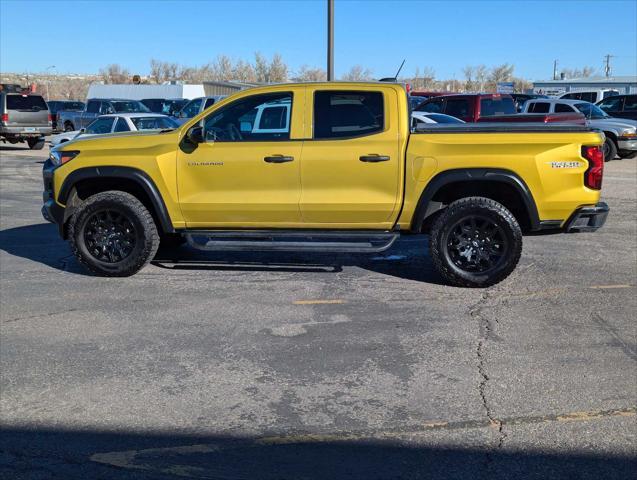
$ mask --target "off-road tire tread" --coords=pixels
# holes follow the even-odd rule
[[[92,272],[98,275],[108,277],[124,277],[133,275],[150,263],[157,253],[160,241],[160,237],[152,215],[144,205],[134,196],[128,193],[120,191],[106,191],[94,195],[88,198],[80,204],[69,221],[69,227],[68,236],[73,253],[80,263]],[[144,227],[147,233],[143,250],[141,254],[137,256],[136,261],[123,271],[109,271],[98,268],[85,260],[77,243],[75,230],[81,217],[91,206],[103,202],[109,202],[123,204],[132,210]]]
[[[451,203],[432,225],[430,237],[430,251],[433,263],[436,269],[447,282],[455,286],[474,288],[482,288],[494,285],[505,279],[516,267],[521,256],[522,248],[522,231],[514,215],[503,205],[491,199],[483,197],[466,197]],[[514,241],[510,248],[514,249],[513,254],[508,260],[506,268],[501,270],[484,282],[478,283],[470,280],[459,275],[446,264],[446,259],[442,250],[446,246],[439,244],[443,228],[449,223],[449,219],[461,210],[481,210],[486,209],[502,217],[507,226],[512,229]]]

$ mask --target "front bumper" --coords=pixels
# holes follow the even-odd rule
[[[618,149],[621,150],[637,151],[637,139],[626,139],[624,140],[620,137],[618,141]]]
[[[43,166],[43,171],[42,169],[44,189],[42,196],[43,196],[43,205],[41,211],[43,217],[46,220],[57,225],[61,236],[63,233],[65,212],[65,208],[56,203],[54,198],[53,173],[55,167],[51,161],[47,159]]]
[[[604,225],[609,212],[609,206],[604,202],[600,202],[593,206],[585,206],[578,208],[565,224],[565,230],[567,233],[586,232],[595,231]]]

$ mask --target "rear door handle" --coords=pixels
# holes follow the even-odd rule
[[[278,155],[271,155],[273,156],[268,156],[264,157],[264,161],[270,163],[283,163],[290,162],[294,160],[294,157],[290,156]]]
[[[390,157],[386,155],[371,154],[369,155],[364,155],[359,157],[359,160],[363,162],[368,162],[373,163],[389,161]]]

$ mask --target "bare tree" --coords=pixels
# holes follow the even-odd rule
[[[563,69],[561,73],[563,74],[565,78],[587,78],[592,76],[595,72],[595,68],[589,66],[585,66],[581,69]]]
[[[316,67],[310,67],[306,65],[302,65],[299,70],[296,74],[292,79],[295,81],[301,81],[299,82],[308,81],[326,81],[327,77],[326,71],[320,68]]]
[[[288,77],[288,66],[284,63],[280,54],[276,53],[272,58],[268,68],[268,82],[283,82],[287,81]]]
[[[474,86],[474,82],[473,80],[475,71],[475,67],[471,66],[465,66],[462,70],[465,81],[465,83],[464,87],[466,91],[471,91],[475,88]]]
[[[255,62],[254,67],[257,81],[266,83],[269,82],[269,69],[267,59],[259,52],[255,52]]]
[[[364,81],[372,79],[372,74],[371,70],[365,68],[359,65],[354,65],[356,66],[351,67],[349,71],[341,77],[342,80],[347,81]]]
[[[118,64],[111,64],[100,70],[100,74],[104,83],[116,84],[128,82],[130,78],[130,74],[128,70],[123,68]]]
[[[482,64],[475,67],[474,73],[476,82],[478,87],[477,90],[480,92],[484,91],[487,78],[488,74],[488,70],[486,66]]]

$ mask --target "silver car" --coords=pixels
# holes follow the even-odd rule
[[[578,112],[584,114],[590,127],[603,131],[606,137],[604,145],[604,155],[606,161],[614,159],[617,155],[621,158],[631,158],[637,155],[637,121],[629,119],[611,117],[597,106],[589,102],[578,100],[548,99],[535,99],[525,102],[523,109],[524,113],[566,113]]]
[[[162,114],[146,113],[122,113],[103,115],[97,118],[85,128],[80,130],[62,133],[51,137],[50,146],[54,147],[58,145],[81,137],[82,139],[99,135],[111,133],[125,132],[147,130],[159,130],[176,128],[179,126],[174,118]]]

